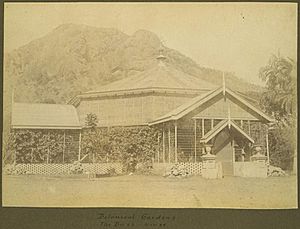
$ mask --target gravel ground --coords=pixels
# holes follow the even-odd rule
[[[158,176],[129,175],[124,176],[101,178],[90,180],[86,178],[55,178],[36,176],[7,176],[3,177],[3,206],[49,207],[144,207],[167,208],[266,208],[297,208],[297,176],[282,177],[258,178],[250,178],[228,177],[218,180],[206,180],[198,176],[183,178],[165,178]]]

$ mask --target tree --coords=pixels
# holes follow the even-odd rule
[[[270,149],[272,150],[271,161],[275,164],[286,169],[290,168],[292,160],[296,155],[296,115],[297,111],[296,100],[296,64],[292,59],[283,57],[279,55],[272,55],[267,65],[260,69],[259,76],[266,84],[266,89],[261,98],[260,104],[266,113],[273,115],[277,121],[273,131],[270,134]]]
[[[99,144],[99,140],[102,139],[98,136],[99,134],[96,129],[98,121],[97,115],[92,113],[90,113],[86,115],[85,122],[86,129],[83,139],[82,143],[82,147],[86,154],[88,154],[90,159],[94,164],[96,160],[97,145],[98,146]]]
[[[262,80],[266,82],[267,91],[263,93],[261,101],[261,105],[265,108],[266,112],[274,114],[276,119],[281,121],[291,116],[296,114],[296,78],[295,62],[291,59],[286,59],[280,56],[272,55],[270,59],[268,64],[260,69],[259,76]]]
[[[96,114],[90,113],[88,114],[87,115],[85,119],[85,123],[86,127],[96,128],[94,127],[96,127],[98,123],[98,119]]]

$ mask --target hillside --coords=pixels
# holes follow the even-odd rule
[[[143,30],[139,30],[130,36],[112,28],[96,28],[83,25],[66,24],[58,27],[47,35],[13,51],[5,56],[5,79],[9,79],[7,83],[14,82],[15,92],[15,100],[25,102],[48,102],[63,103],[67,101],[76,94],[87,91],[113,81],[144,70],[148,68],[153,64],[161,46],[161,42],[155,34],[151,32]],[[178,51],[165,47],[164,54],[168,57],[168,61],[179,69],[202,79],[218,84],[222,83],[221,71],[201,67],[191,59],[179,53]],[[257,85],[250,84],[228,73],[226,79],[228,85],[233,89],[244,92],[251,91],[259,91]]]

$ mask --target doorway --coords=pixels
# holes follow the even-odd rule
[[[233,176],[234,173],[233,168],[233,147],[232,142],[233,140],[228,128],[225,128],[214,138],[212,151],[216,156],[216,163],[220,162],[222,164],[223,176]]]

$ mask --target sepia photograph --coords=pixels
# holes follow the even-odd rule
[[[203,208],[258,209],[298,209],[297,167],[297,4],[293,3],[115,3],[62,3],[20,3],[4,3],[3,111],[2,154],[2,203],[3,207],[98,208]]]

